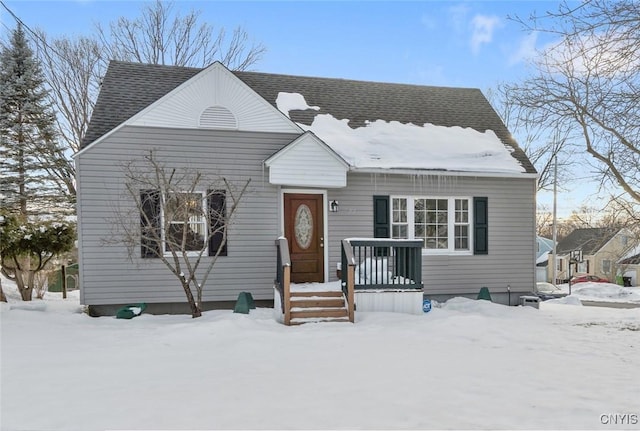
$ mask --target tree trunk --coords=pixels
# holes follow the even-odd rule
[[[190,288],[189,284],[182,282],[182,286],[184,290],[191,310],[192,318],[201,317],[201,310],[199,305],[196,301]]]
[[[31,301],[34,283],[34,275],[32,271],[27,271],[15,269],[15,281],[19,292],[23,301]]]
[[[1,279],[0,280],[0,302],[8,302],[6,297],[4,293],[2,288]]]

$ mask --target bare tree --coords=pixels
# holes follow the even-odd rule
[[[516,88],[512,85],[502,83],[498,85],[494,90],[489,92],[489,96],[506,126],[513,132],[522,148],[538,172],[539,176],[536,190],[551,190],[556,180],[560,189],[566,188],[567,184],[571,182],[570,171],[572,160],[570,156],[570,144],[567,131],[563,131],[554,124],[538,122],[534,111],[517,103],[512,93]],[[555,173],[555,166],[557,162],[557,179]]]
[[[606,189],[611,185],[619,186],[633,201],[640,202],[640,146],[638,138],[640,134],[640,28],[640,3],[634,0],[622,0],[615,2],[603,0],[589,0],[574,7],[564,2],[558,11],[520,21],[528,30],[548,32],[559,38],[558,42],[544,51],[533,63],[534,75],[521,83],[510,86],[510,93],[515,104],[533,112],[532,120],[541,124],[549,124],[561,130],[570,131],[569,138],[578,142],[591,157],[594,172],[600,179],[602,188]]]
[[[241,200],[251,180],[247,180],[237,188],[225,178],[210,176],[193,169],[169,167],[159,160],[154,151],[150,151],[140,160],[131,161],[124,166],[125,188],[125,200],[135,202],[133,207],[117,208],[111,221],[113,236],[108,242],[124,244],[127,248],[130,260],[134,261],[139,249],[143,257],[159,259],[177,279],[184,292],[194,318],[201,316],[203,292],[217,259],[226,249],[227,231],[233,220]]]
[[[258,62],[265,51],[265,47],[259,43],[250,44],[248,33],[240,27],[235,28],[229,39],[225,29],[221,28],[216,32],[211,24],[201,22],[200,12],[192,10],[183,16],[175,8],[174,3],[159,1],[145,5],[137,18],[130,19],[122,17],[105,27],[96,24],[96,36],[89,36],[49,38],[43,31],[38,30],[32,34],[38,56],[42,63],[52,102],[57,112],[57,126],[64,148],[54,155],[43,151],[41,156],[47,167],[47,171],[58,184],[60,189],[75,198],[75,167],[69,156],[79,151],[97,98],[102,77],[106,70],[109,60],[117,60],[183,66],[204,67],[217,60],[234,70],[246,70]]]
[[[217,60],[234,70],[245,70],[257,62],[266,50],[260,43],[249,45],[249,37],[246,31],[239,27],[234,30],[230,39],[227,39],[225,29],[221,28],[216,32],[211,24],[199,22],[200,12],[192,10],[183,16],[174,11],[174,2],[157,1],[143,7],[140,16],[134,19],[122,17],[111,23],[107,29],[98,24],[97,29],[98,35],[107,57],[111,59],[155,64],[203,67]]]
[[[80,150],[81,141],[85,133],[99,91],[100,83],[106,67],[106,61],[100,44],[95,38],[82,36],[74,38],[65,37],[48,40],[47,35],[42,31],[37,31],[38,39],[42,41],[39,53],[45,68],[54,103],[58,114],[58,126],[61,136],[67,144],[68,148],[74,153]]]

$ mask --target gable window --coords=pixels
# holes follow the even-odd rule
[[[392,216],[391,228],[393,238],[423,239],[423,247],[426,252],[461,253],[472,253],[471,224],[472,217],[471,210],[471,198],[461,198],[393,197],[391,206]]]
[[[142,190],[140,194],[141,204],[141,258],[148,258],[159,257],[161,253],[169,253],[173,250],[178,252],[197,253],[204,249],[205,255],[214,256],[218,253],[223,256],[227,256],[226,227],[226,192],[222,190],[210,190],[206,192],[178,192],[167,194],[163,198],[158,190]]]

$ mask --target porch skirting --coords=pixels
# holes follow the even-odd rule
[[[399,290],[384,290],[368,289],[366,290],[355,290],[355,296],[356,312],[381,311],[414,314],[422,314],[423,294],[423,289]]]

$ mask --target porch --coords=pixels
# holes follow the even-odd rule
[[[421,311],[423,290],[421,256],[422,242],[414,240],[399,240],[364,238],[353,238],[341,240],[341,265],[339,269],[340,280],[327,283],[313,283],[297,284],[291,283],[291,262],[287,238],[278,238],[275,243],[277,251],[277,266],[274,286],[276,291],[275,306],[282,314],[282,320],[285,325],[299,324],[311,321],[328,321],[355,322],[356,305],[359,311],[389,311],[413,313]]]

